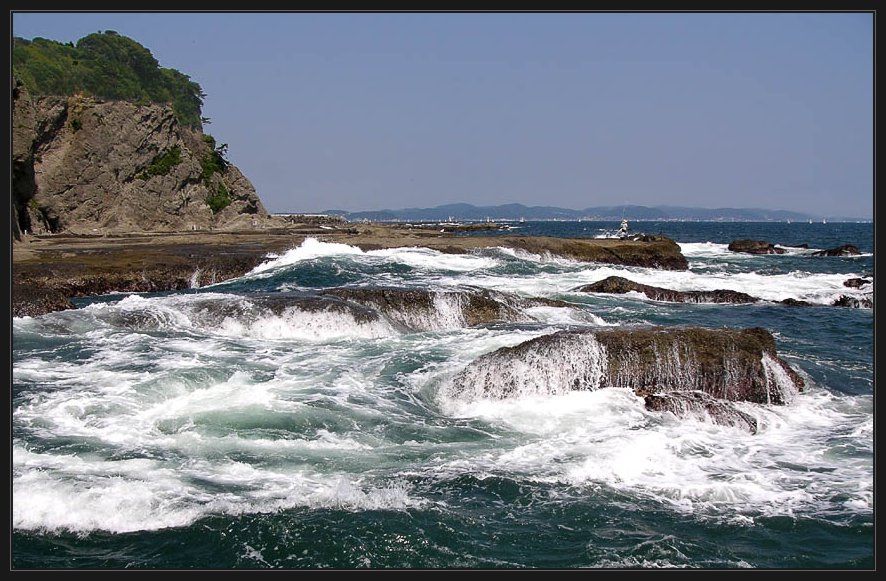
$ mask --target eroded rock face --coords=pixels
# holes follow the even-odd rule
[[[80,234],[184,231],[260,227],[280,221],[265,210],[252,185],[235,166],[229,165],[220,171],[205,172],[202,163],[214,151],[201,132],[179,125],[170,106],[136,104],[123,101],[106,101],[88,97],[35,97],[27,94],[23,86],[13,88],[13,238],[25,231],[38,234],[67,232]],[[228,207],[211,209],[209,198],[221,193],[230,200]]]
[[[745,293],[724,289],[719,289],[711,291],[678,291],[637,283],[618,276],[611,276],[601,281],[572,289],[578,292],[594,292],[599,293],[622,294],[633,291],[644,294],[651,300],[688,303],[732,303],[741,304],[758,302],[759,299]]]
[[[628,388],[646,394],[671,392],[700,391],[718,399],[782,405],[803,389],[804,383],[799,374],[777,355],[773,336],[763,328],[724,329],[651,327],[563,331],[543,336],[481,356],[453,378],[443,391],[450,397],[469,399],[481,397],[502,398],[523,395],[566,393],[571,390],[593,390],[608,387]]]
[[[786,251],[782,248],[777,247],[773,244],[769,242],[761,240],[743,239],[739,240],[733,240],[728,246],[728,250],[735,252],[739,252],[753,254],[784,254]]]

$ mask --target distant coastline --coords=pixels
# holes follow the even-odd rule
[[[866,223],[873,222],[872,218],[845,216],[826,216],[786,210],[775,210],[756,208],[707,208],[668,206],[653,207],[634,205],[588,207],[580,210],[550,206],[526,206],[522,204],[507,204],[492,206],[478,206],[465,203],[440,205],[435,207],[352,211],[340,209],[329,209],[314,213],[298,212],[271,212],[278,216],[296,215],[335,216],[351,222],[404,222],[427,221],[452,222],[477,222],[488,221],[497,222],[526,220],[537,221],[619,221],[624,218],[636,222],[663,221],[740,222],[842,222]]]

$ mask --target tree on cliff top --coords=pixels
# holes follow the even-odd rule
[[[72,45],[37,37],[31,41],[14,37],[12,56],[13,74],[23,83],[30,93],[37,95],[69,95],[80,93],[108,99],[116,99],[139,102],[171,103],[176,116],[182,125],[201,129],[201,109],[205,95],[200,86],[186,75],[174,69],[161,67],[149,50],[134,40],[110,30],[87,35]]]

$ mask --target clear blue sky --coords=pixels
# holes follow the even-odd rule
[[[637,204],[785,209],[829,216],[873,218],[873,13],[314,13],[19,13],[13,13],[13,35],[75,42],[90,32],[112,29],[145,45],[162,65],[188,74],[206,92],[203,114],[212,120],[204,129],[229,147],[227,157],[245,173],[270,211],[364,210],[432,206],[447,203],[551,205],[579,209],[597,205]]]

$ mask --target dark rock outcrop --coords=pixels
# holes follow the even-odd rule
[[[450,397],[469,399],[480,397],[502,398],[533,394],[556,394],[576,390],[592,390],[609,387],[629,388],[645,395],[672,392],[701,391],[712,397],[729,401],[745,401],[766,404],[784,404],[805,387],[801,376],[778,356],[773,335],[763,328],[723,329],[652,327],[562,331],[540,337],[481,356],[454,377],[444,390]]]
[[[860,297],[854,297],[846,295],[842,295],[831,304],[835,306],[853,308],[865,308],[869,309],[873,308],[873,299],[868,296]]]
[[[838,247],[819,251],[811,253],[811,256],[856,256],[861,254],[859,250],[855,245],[850,244],[846,244]]]
[[[434,290],[422,288],[376,287],[340,287],[317,291],[320,297],[333,297],[376,309],[396,327],[409,331],[423,331],[474,326],[502,322],[533,322],[537,320],[524,310],[536,306],[547,306],[575,308],[568,303],[551,299],[522,297],[513,294],[476,287],[463,287],[453,290]]]
[[[179,307],[187,312],[188,318],[195,325],[211,329],[220,328],[228,321],[251,329],[263,324],[262,319],[272,316],[281,317],[298,314],[339,316],[342,329],[349,324],[365,325],[372,323],[382,323],[377,329],[383,332],[417,332],[460,328],[498,322],[530,322],[535,320],[520,309],[518,305],[531,306],[533,302],[513,295],[480,289],[461,289],[436,292],[424,289],[385,287],[362,288],[354,287],[341,287],[314,291],[296,291],[265,293],[250,293],[247,297],[238,295],[198,297]],[[158,319],[154,310],[128,309],[105,315],[110,323],[128,328],[151,329],[166,323]],[[299,326],[308,334],[313,320],[309,318],[289,325]],[[332,318],[314,320],[321,326],[334,327],[338,325]]]
[[[738,240],[733,240],[727,247],[729,251],[753,254],[784,254],[786,251],[782,248],[777,247],[773,244],[769,242],[761,240],[743,239]]]
[[[431,330],[455,326],[472,326],[502,321],[513,322],[526,322],[535,320],[520,309],[527,304],[516,296],[486,289],[461,289],[453,291],[436,291],[422,288],[362,287],[342,287],[319,291],[320,296],[332,296],[376,308],[395,323],[411,330]]]
[[[67,96],[30,96],[22,85],[13,85],[12,144],[12,238],[19,241],[24,232],[93,234],[261,228],[281,222],[266,211],[251,184],[231,163],[207,172],[203,163],[214,155],[213,142],[200,131],[179,125],[170,105],[141,105],[124,101],[108,101],[79,95]]]
[[[476,235],[472,236],[462,236],[440,233],[430,236],[420,232],[413,236],[391,237],[390,233],[378,228],[367,227],[355,236],[341,240],[367,251],[406,246],[419,246],[453,254],[465,254],[479,249],[500,247],[523,251],[540,256],[564,258],[584,262],[594,262],[670,270],[688,270],[688,263],[678,243],[664,236],[645,236],[640,240],[565,238],[542,236],[514,237],[505,235],[497,236]]]
[[[19,253],[28,253],[29,257],[17,257],[12,265],[12,316],[34,316],[71,307],[67,299],[118,292],[149,292],[170,291],[201,287],[244,275],[264,261],[268,252],[286,250],[301,240],[286,234],[269,234],[265,232],[235,235],[218,232],[204,235],[202,240],[189,240],[189,234],[162,236],[131,236],[117,239],[100,237],[76,237],[62,234],[43,237],[33,237],[17,244]],[[48,296],[62,296],[67,300],[35,301],[36,289]],[[169,237],[178,240],[175,244],[169,243]],[[68,239],[77,241],[72,245]]]
[[[791,306],[812,306],[812,303],[805,301],[797,299],[792,298],[788,298],[781,301],[779,303]]]
[[[711,291],[678,291],[637,283],[618,276],[611,276],[598,282],[578,287],[572,290],[579,292],[590,292],[616,294],[622,294],[633,291],[644,294],[648,298],[652,300],[671,302],[694,303],[734,303],[741,304],[759,302],[758,298],[738,291],[719,289]]]
[[[715,424],[733,426],[756,434],[758,427],[757,420],[751,415],[736,408],[735,403],[714,398],[704,392],[696,391],[677,391],[645,394],[641,390],[637,394],[644,397],[645,406],[648,410],[662,412],[669,412],[680,418],[692,417],[704,421],[710,421]]]
[[[12,285],[11,294],[11,317],[39,316],[46,313],[74,308],[66,293],[56,288],[49,288],[34,284],[22,283]]]
[[[859,288],[865,285],[873,283],[870,279],[860,278],[851,278],[844,281],[843,285],[849,288]]]

